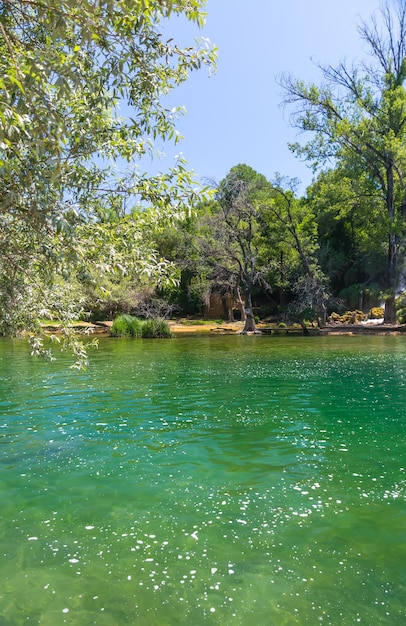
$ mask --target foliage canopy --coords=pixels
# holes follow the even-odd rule
[[[404,209],[406,198],[405,174],[406,170],[406,93],[404,85],[406,78],[406,0],[396,0],[394,9],[387,1],[381,8],[381,28],[375,15],[369,23],[362,22],[359,28],[360,37],[366,42],[370,52],[371,63],[349,66],[343,63],[336,67],[320,67],[325,82],[321,85],[308,85],[289,76],[282,78],[282,84],[285,89],[287,103],[294,105],[294,123],[302,130],[311,132],[314,137],[303,146],[297,145],[292,148],[313,163],[314,168],[318,169],[329,161],[345,167],[352,177],[364,181],[364,194],[367,190],[375,197],[374,210],[379,209],[378,227],[375,231],[377,245],[381,240],[383,223],[385,232],[387,264],[385,282],[386,295],[385,322],[396,323],[395,294],[399,282],[401,251],[406,232]]]
[[[158,220],[164,210],[166,217],[180,216],[187,208],[197,188],[182,159],[169,172],[151,177],[140,171],[139,162],[143,155],[154,152],[154,139],[179,141],[175,120],[180,110],[165,108],[164,96],[187,78],[190,71],[215,62],[215,49],[205,38],[182,50],[172,39],[163,37],[163,24],[172,16],[182,16],[203,26],[205,0],[96,0],[85,0],[79,3],[73,0],[2,0],[0,6],[0,293],[3,315],[0,321],[3,330],[33,327],[42,307],[67,321],[78,313],[80,302],[67,306],[69,299],[62,296],[66,283],[86,272],[86,266],[98,267],[97,273],[123,271],[147,272],[159,279],[165,271],[165,263],[159,259],[142,233]],[[120,116],[120,106],[129,107],[130,115],[125,118]],[[138,205],[144,210],[131,214]],[[149,206],[155,207],[149,214],[144,209]]]

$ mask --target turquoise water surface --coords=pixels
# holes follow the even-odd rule
[[[405,431],[406,399],[406,339],[402,337],[341,337],[311,338],[218,336],[151,340],[101,340],[86,373],[70,370],[68,356],[49,364],[30,358],[26,343],[0,340],[0,497],[0,626],[39,625],[156,626],[274,626],[311,624],[389,626],[406,624],[406,454]]]

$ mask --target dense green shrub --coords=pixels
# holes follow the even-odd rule
[[[397,315],[397,319],[400,324],[406,324],[406,293],[402,293],[396,300]]]
[[[401,308],[397,310],[397,313],[396,313],[399,324],[406,324],[406,306],[405,308]]]
[[[155,319],[148,319],[143,322],[142,329],[142,338],[168,338],[172,336],[170,328],[167,322],[163,320]]]

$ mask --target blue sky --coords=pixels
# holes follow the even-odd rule
[[[338,2],[322,0],[208,0],[206,26],[201,32],[176,18],[167,33],[181,43],[190,43],[195,35],[207,37],[218,46],[219,59],[217,73],[210,76],[206,68],[192,74],[186,83],[173,91],[169,99],[169,106],[185,105],[188,114],[178,120],[178,128],[185,138],[177,147],[160,146],[168,156],[154,166],[163,169],[173,164],[175,155],[181,151],[198,178],[221,180],[233,166],[239,163],[246,163],[272,180],[276,171],[285,176],[296,177],[302,181],[301,189],[311,182],[312,172],[289,151],[287,143],[301,139],[289,123],[289,110],[281,108],[282,96],[276,77],[285,71],[308,82],[321,82],[321,76],[316,62],[335,65],[346,58],[349,62],[366,56],[365,48],[356,30],[360,19],[367,19],[379,6],[379,0],[342,0]]]

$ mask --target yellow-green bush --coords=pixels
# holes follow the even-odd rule
[[[353,311],[346,311],[341,315],[335,312],[330,315],[327,322],[334,324],[356,324],[361,322],[365,320],[365,313],[359,310],[355,310]]]
[[[380,319],[384,318],[384,308],[382,307],[375,307],[371,308],[368,315],[369,319]]]

